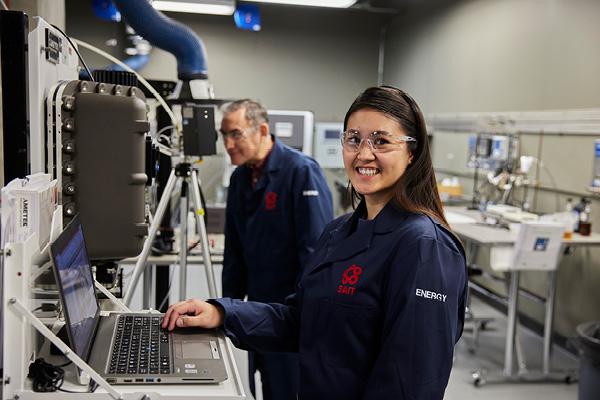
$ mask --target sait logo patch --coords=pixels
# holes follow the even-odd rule
[[[270,192],[266,194],[265,199],[265,209],[268,210],[274,210],[276,207],[276,202],[277,194],[273,192]]]
[[[341,281],[342,285],[340,285],[337,292],[343,294],[353,295],[355,287],[352,286],[357,283],[359,275],[362,273],[362,268],[354,264],[347,269],[343,273],[342,279]]]

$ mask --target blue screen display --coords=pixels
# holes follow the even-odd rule
[[[74,343],[70,344],[79,357],[84,358],[87,343],[93,333],[94,321],[99,307],[95,291],[94,283],[85,246],[81,225],[79,225],[75,233],[66,243],[59,253],[55,254],[55,262],[59,271],[63,294],[65,311],[68,316],[68,320]]]

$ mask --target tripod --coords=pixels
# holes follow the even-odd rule
[[[158,205],[155,215],[152,221],[149,233],[139,257],[134,268],[133,274],[123,299],[124,305],[129,305],[134,291],[141,274],[145,270],[152,245],[176,184],[177,179],[181,179],[180,220],[180,250],[179,254],[180,274],[180,288],[181,300],[185,299],[186,295],[187,261],[187,215],[189,208],[187,193],[191,190],[195,204],[195,219],[202,246],[202,252],[210,298],[216,298],[217,294],[213,268],[209,248],[204,217],[204,210],[200,194],[197,171],[188,163],[180,163],[172,169]]]

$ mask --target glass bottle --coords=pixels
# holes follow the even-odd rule
[[[588,202],[584,208],[584,210],[580,213],[579,224],[579,234],[583,236],[589,236],[591,233],[590,210],[590,206]]]

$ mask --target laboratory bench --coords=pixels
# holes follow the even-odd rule
[[[517,334],[518,316],[518,302],[520,294],[527,293],[518,285],[521,271],[510,266],[499,273],[504,275],[507,292],[506,300],[508,318],[505,347],[504,368],[497,376],[504,378],[510,378],[521,377],[547,379],[554,378],[568,381],[577,378],[573,371],[553,372],[551,359],[556,287],[557,268],[568,249],[585,246],[600,246],[600,233],[592,232],[588,237],[575,233],[568,239],[562,239],[562,244],[554,268],[538,273],[548,273],[546,296],[539,301],[544,304],[543,341],[542,367],[541,371],[529,371],[524,361],[519,359],[520,354]],[[459,206],[446,206],[444,210],[451,228],[461,240],[465,246],[468,267],[473,271],[482,271],[475,263],[478,252],[481,248],[488,248],[492,259],[494,249],[498,250],[510,260],[512,250],[519,236],[505,228],[486,224],[480,212]],[[476,385],[485,382],[485,372],[478,371],[473,375]],[[481,289],[481,286],[470,279],[470,289]],[[484,289],[478,291],[482,293],[490,293],[495,301],[500,297],[491,292]],[[516,351],[518,369],[516,372],[513,365],[513,355]],[[492,279],[498,275],[498,271],[482,274]]]

